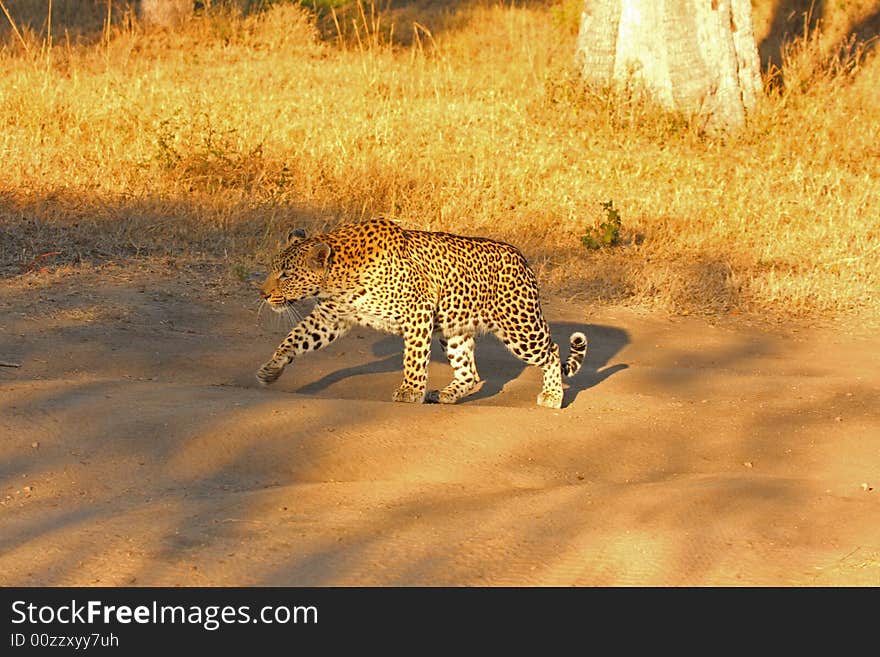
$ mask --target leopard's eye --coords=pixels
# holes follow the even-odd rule
[[[288,273],[284,271],[282,271],[277,274],[277,279],[278,281],[282,281],[286,280],[290,277]]]

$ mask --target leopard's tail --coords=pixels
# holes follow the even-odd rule
[[[581,367],[587,352],[588,344],[586,335],[581,332],[574,332],[570,338],[570,351],[566,362],[562,364],[562,371],[563,375],[570,377],[575,375]]]

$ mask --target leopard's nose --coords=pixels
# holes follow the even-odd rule
[[[270,293],[263,290],[261,290],[260,293],[264,300],[268,300],[269,299],[271,295]]]

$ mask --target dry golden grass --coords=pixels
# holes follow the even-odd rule
[[[109,26],[105,1],[54,0],[50,39],[46,0],[4,0],[17,30],[5,20],[0,45],[0,266],[7,275],[28,267],[43,253],[59,250],[54,263],[153,254],[224,256],[235,269],[258,267],[288,224],[321,227],[387,212],[413,227],[491,236],[518,244],[535,264],[545,287],[584,301],[649,305],[673,311],[832,315],[880,311],[880,114],[877,110],[880,61],[864,34],[848,40],[846,36],[878,11],[880,1],[826,2],[823,21],[777,47],[782,70],[768,72],[766,95],[745,133],[726,139],[708,137],[682,117],[672,116],[636,98],[613,96],[583,87],[572,70],[577,3],[398,3],[384,11],[353,5],[320,18],[292,3],[244,14],[217,4],[176,31],[143,30],[123,2],[112,3]],[[601,203],[610,199],[621,212],[623,244],[595,252],[582,247],[579,237],[603,218]],[[764,2],[754,10],[759,41],[767,34],[776,2]]]

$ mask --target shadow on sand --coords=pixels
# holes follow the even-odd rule
[[[622,363],[609,366],[609,362],[629,341],[628,332],[616,327],[601,325],[580,325],[570,322],[551,323],[551,330],[560,345],[563,358],[568,354],[568,337],[577,330],[587,333],[589,346],[587,356],[581,369],[575,377],[564,381],[568,386],[563,407],[570,405],[580,392],[598,385],[610,376],[629,367]],[[476,349],[477,366],[484,381],[480,390],[458,402],[467,403],[492,398],[502,391],[506,384],[520,376],[528,366],[510,353],[498,339],[491,335],[478,338]],[[372,353],[378,360],[337,370],[299,388],[296,393],[314,395],[351,377],[396,372],[402,372],[402,338],[386,334],[372,345]],[[446,360],[439,342],[435,339],[432,345],[431,362],[446,364]]]

